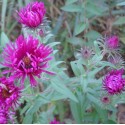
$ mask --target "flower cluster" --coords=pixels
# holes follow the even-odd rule
[[[124,91],[125,81],[124,77],[123,79],[122,77],[123,73],[123,69],[119,69],[121,70],[113,70],[108,73],[103,80],[103,87],[110,95],[119,94],[123,91]]]
[[[47,69],[49,65],[48,66],[48,62],[53,58],[49,55],[52,53],[52,49],[48,46],[43,44],[37,39],[30,35],[29,34],[26,38],[22,35],[21,35],[16,39],[15,43],[9,42],[11,43],[7,44],[2,53],[3,60],[2,65],[3,65],[7,68],[1,73],[10,77],[1,77],[0,80],[0,104],[1,102],[0,111],[0,124],[5,124],[9,122],[9,120],[13,121],[13,117],[15,109],[19,104],[18,102],[21,97],[21,91],[24,87],[24,83],[27,76],[28,77],[31,85],[32,87],[37,85],[37,81],[36,81],[35,77],[40,78],[42,73],[45,73],[53,75],[54,73],[48,71]],[[18,19],[19,22],[30,29],[41,28],[41,24],[43,26],[46,20],[45,19],[46,10],[43,2],[37,2],[37,1],[29,4],[25,7],[21,9],[18,13],[19,18]],[[14,83],[22,83],[20,84],[22,85],[18,86]],[[42,35],[44,31],[41,29],[38,31],[42,31]]]
[[[103,56],[106,55],[107,61],[113,64],[114,64],[114,65],[117,69],[118,70],[112,69],[112,67],[108,68],[111,70],[106,75],[103,80],[103,87],[107,92],[110,95],[119,94],[123,92],[124,90],[125,83],[125,79],[123,78],[122,77],[124,70],[122,69],[124,64],[124,60],[122,58],[120,53],[119,52],[119,38],[115,35],[112,36],[104,38],[104,40],[100,40],[99,44],[101,49],[102,49],[102,54]],[[103,100],[104,102],[108,101],[108,97],[107,100],[106,99],[105,97]]]

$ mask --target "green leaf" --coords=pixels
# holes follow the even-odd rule
[[[67,5],[61,8],[63,10],[67,12],[80,12],[82,9],[80,5],[70,4],[68,5]]]
[[[38,111],[39,108],[44,104],[46,104],[50,102],[50,100],[47,100],[49,99],[45,96],[44,95],[43,93],[42,95],[40,95],[34,96],[34,100],[33,98],[32,102],[28,102],[31,104],[29,109],[27,110],[26,115],[33,114]]]
[[[117,6],[125,6],[125,2],[120,2],[122,3],[118,3]]]
[[[74,101],[77,102],[78,102],[77,98],[75,96],[70,90],[71,89],[68,89],[63,83],[62,84],[60,80],[54,79],[50,82],[52,83],[52,87],[58,92],[64,95],[68,98],[69,98]]]
[[[0,64],[0,70],[2,68],[6,68],[6,67]]]
[[[100,107],[96,105],[95,108],[99,116],[103,122],[103,123],[107,122],[108,124],[107,120],[108,122],[108,111],[103,109]]]
[[[1,46],[4,47],[5,47],[7,43],[9,43],[10,40],[9,39],[7,36],[3,31],[1,34]]]
[[[95,96],[88,93],[87,94],[87,98],[92,102],[99,106],[101,106],[99,104],[99,100],[95,97],[93,97]]]
[[[100,55],[101,51],[98,45],[98,42],[96,41],[94,41],[94,44],[96,53]]]
[[[86,27],[86,24],[84,23],[78,23],[80,24],[76,25],[75,30],[75,35],[77,35],[84,31]]]
[[[63,23],[64,12],[62,13],[61,14],[57,20],[57,21],[53,30],[52,33],[55,35],[58,33]]]
[[[113,24],[114,25],[121,25],[125,24],[125,16],[121,16],[123,17],[119,17]]]
[[[85,72],[85,68],[84,70],[83,64],[84,64],[82,60],[79,59],[77,63],[77,66],[79,70],[81,73],[82,74],[86,73]]]
[[[28,114],[30,115],[26,115],[23,120],[23,124],[32,124],[33,116],[33,114]]]
[[[15,0],[11,0],[9,3],[9,8],[7,8],[7,14],[6,21],[7,19],[6,28],[7,28],[11,26],[12,27],[14,27],[11,25],[16,24],[14,23],[18,21],[12,21],[11,15],[12,17],[13,9],[15,4]],[[8,29],[7,31],[7,35],[9,30],[10,33],[10,29],[12,29],[12,28]],[[14,22],[13,23],[13,24],[10,23]],[[11,30],[11,31],[12,31],[12,30]]]
[[[42,111],[39,115],[39,120],[37,120],[41,123],[39,124],[49,124],[49,123],[53,118],[53,113],[55,109],[55,106],[50,106],[48,110],[46,111]]]
[[[116,122],[112,120],[108,120],[107,123],[108,124],[118,124]]]
[[[125,37],[123,36],[119,38],[121,39],[119,40],[121,40],[124,45],[125,43]]]
[[[93,15],[93,16],[97,15],[101,15],[103,11],[101,7],[96,5],[95,2],[90,2],[92,1],[88,2],[86,9],[88,13]]]
[[[89,31],[88,33],[86,33],[85,37],[86,37],[90,40],[95,40],[100,37],[101,37],[101,34],[98,32],[94,30]]]
[[[103,66],[109,66],[113,68],[116,68],[115,65],[109,62],[105,61],[102,61],[98,63],[101,64]]]
[[[80,83],[82,87],[83,92],[86,93],[88,89],[87,90],[87,85],[88,83],[86,78],[85,78],[81,75],[80,79]]]
[[[93,56],[91,60],[94,65],[98,65],[103,58],[103,56],[101,54],[97,54]]]
[[[61,43],[59,42],[53,42],[46,45],[49,45],[47,46],[53,47]]]
[[[58,51],[59,50],[55,50],[54,49],[53,54],[56,54]]]
[[[50,96],[51,97],[49,97],[51,101],[56,101],[64,99],[66,99],[66,96],[61,94],[62,93],[56,92],[58,91],[53,91]]]
[[[73,102],[75,101],[70,101],[70,107],[72,114],[74,118],[77,123],[78,124],[82,123],[81,116],[80,117],[81,112],[79,103]]]
[[[30,108],[31,104],[30,102],[28,103],[27,103],[25,107],[22,109],[21,110],[20,115],[24,115],[22,114],[24,113]]]
[[[32,1],[30,0],[26,0],[25,3],[26,6],[28,4]]]
[[[96,68],[93,70],[89,72],[89,76],[92,76],[90,77],[94,76],[105,67],[103,65],[102,67]]]
[[[51,69],[65,62],[63,61],[58,61],[56,62],[55,62],[52,64],[51,65],[50,69]]]
[[[77,66],[77,61],[73,61],[70,63],[73,71],[75,75],[76,76],[80,76],[81,74]]]
[[[71,4],[77,1],[78,0],[66,0],[66,5]]]
[[[50,84],[48,88],[47,86],[47,89],[43,92],[45,93],[39,94],[39,101],[40,99],[39,103],[40,101],[44,104],[49,103],[51,100],[51,102],[60,100],[68,98],[64,95],[63,95],[60,93],[56,91],[54,91],[54,90],[51,84]]]
[[[53,37],[54,35],[49,33],[46,37],[43,38],[43,43],[47,43],[49,40],[49,39]],[[42,41],[42,40],[41,39],[41,41]]]
[[[84,43],[82,38],[74,37],[70,38],[67,38],[67,42],[68,42],[74,45],[74,46],[78,45],[82,46]]]

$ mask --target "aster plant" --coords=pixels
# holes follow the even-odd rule
[[[25,87],[29,86],[29,85],[25,85],[27,77],[29,78],[29,82],[31,87],[35,87],[34,89],[30,88],[31,91],[34,91],[34,95],[31,97],[33,97],[37,98],[36,93],[36,89],[39,89],[38,86],[39,81],[38,80],[39,79],[45,75],[43,74],[55,75],[55,73],[48,71],[49,67],[49,63],[48,63],[53,57],[51,56],[53,52],[53,49],[48,45],[43,44],[40,40],[32,36],[33,35],[23,34],[26,36],[21,35],[16,39],[14,43],[8,41],[8,44],[6,44],[0,57],[4,59],[2,63],[1,63],[5,68],[5,70],[1,72],[4,76],[1,75],[0,82],[0,100],[1,106],[0,119],[0,123],[2,124],[11,123],[15,123],[16,119],[15,113],[16,111],[20,106],[21,102],[25,101],[23,98],[26,94],[32,94],[30,93],[25,92]],[[24,8],[22,8],[18,13],[17,11],[18,15],[17,19],[26,29],[28,31],[30,30],[33,34],[37,34],[34,36],[40,35],[39,31],[43,33],[44,35],[49,33],[46,29],[48,22],[45,16],[46,10],[43,2],[37,2],[37,1],[29,4]],[[40,94],[39,90],[38,92],[37,90],[37,95]],[[27,100],[28,97],[26,96],[26,100]],[[53,35],[48,35],[51,36]],[[37,76],[37,80],[36,79]]]
[[[18,22],[22,24],[22,29],[26,28],[23,35],[19,35],[15,41],[16,42],[12,42],[8,41],[5,45],[1,54],[1,58],[3,58],[2,65],[6,69],[2,71],[2,75],[6,76],[0,78],[1,82],[0,89],[0,100],[3,110],[8,111],[3,113],[1,109],[1,123],[15,123],[16,119],[16,110],[20,110],[21,106],[19,106],[25,102],[27,103],[23,106],[26,106],[25,110],[22,111],[21,114],[28,114],[22,119],[21,123],[32,123],[34,118],[33,118],[36,113],[42,107],[42,103],[47,104],[57,100],[70,98],[77,101],[76,97],[72,92],[64,83],[68,80],[63,81],[61,80],[60,76],[66,75],[68,79],[68,76],[64,72],[64,68],[60,68],[57,66],[63,62],[61,61],[56,61],[54,54],[58,51],[52,48],[60,42],[54,42],[52,43],[48,40],[53,36],[48,30],[48,26],[49,28],[48,22],[45,17],[46,9],[43,2],[36,1],[29,4],[17,11],[17,18]],[[41,118],[42,112],[38,112],[37,123]],[[51,121],[48,119],[41,123],[48,123]],[[62,81],[62,84],[61,87],[58,81]],[[52,121],[55,123],[60,123],[57,121]],[[48,98],[47,103],[44,99]],[[30,114],[30,121],[26,121],[29,119]],[[31,108],[29,112],[26,111]],[[61,91],[58,91],[60,87]],[[40,106],[36,106],[37,103]],[[55,94],[57,96],[55,99]],[[62,90],[64,91],[62,94]],[[13,112],[12,114],[9,112]],[[43,91],[43,93],[40,92]],[[31,104],[32,101],[32,106]]]
[[[89,58],[85,58],[84,56],[80,56],[76,58],[76,60],[71,62],[71,66],[75,76],[73,77],[77,79],[76,85],[78,83],[81,87],[83,89],[79,89],[79,87],[76,88],[76,95],[79,100],[80,105],[84,105],[84,107],[79,108],[79,104],[76,104],[78,103],[72,101],[70,102],[72,113],[77,112],[74,108],[80,109],[78,110],[77,115],[73,115],[75,120],[79,123],[92,123],[93,120],[88,122],[86,119],[89,110],[89,114],[92,115],[95,109],[101,116],[101,112],[104,112],[105,115],[102,120],[106,120],[104,117],[107,117],[108,111],[110,111],[114,112],[113,108],[115,108],[115,105],[120,102],[123,98],[125,88],[124,69],[124,62],[120,54],[118,37],[114,36],[111,36],[107,41],[103,41],[103,42],[98,40],[94,41],[94,45],[91,51],[91,58],[89,55]],[[83,55],[83,52],[86,52],[86,48],[81,48],[81,55]],[[77,116],[82,117],[80,116],[84,116],[84,118],[78,119]],[[81,111],[87,111],[87,113],[83,112],[81,114]],[[77,77],[78,78],[80,79],[78,81]],[[99,94],[100,95],[102,96],[100,98]],[[85,104],[82,103],[85,102]],[[81,121],[84,120],[84,122]],[[83,98],[80,97],[82,96]],[[93,104],[88,104],[91,103]]]
[[[79,124],[84,123],[108,123],[109,121],[116,122],[116,120],[114,116],[115,112],[115,105],[125,100],[124,98],[125,94],[124,61],[119,51],[120,47],[120,41],[118,35],[111,35],[94,41],[84,45],[82,42],[80,46],[79,43],[76,50],[73,45],[74,53],[78,53],[78,56],[74,57],[74,60],[70,62],[69,66],[70,66],[72,73],[72,78],[68,74],[68,69],[62,61],[57,61],[58,51],[56,45],[60,44],[60,42],[54,42],[52,36],[55,36],[47,29],[50,29],[48,21],[46,16],[47,10],[43,2],[34,1],[30,3],[23,7],[17,10],[17,15],[16,19],[25,31],[21,34],[12,42],[8,40],[2,47],[1,58],[1,63],[0,63],[2,67],[0,79],[0,124],[14,123],[33,124],[31,123],[40,124],[46,124],[75,123]],[[77,23],[78,18],[75,24],[79,25],[74,31],[73,35],[68,26],[68,30],[70,33],[70,37],[76,37],[76,35],[80,34],[83,29],[88,26],[83,27],[81,24]],[[114,112],[112,117],[109,116],[109,112]],[[66,117],[69,112],[71,113],[69,118]],[[69,5],[73,2],[70,1],[67,5]],[[78,13],[79,9],[74,10]],[[66,113],[67,108],[65,106],[69,107]],[[77,42],[78,38],[75,42]]]

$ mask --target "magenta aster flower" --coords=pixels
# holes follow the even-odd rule
[[[8,114],[7,116],[8,112],[6,109],[5,109],[1,107],[0,110],[0,124],[7,124],[8,122]]]
[[[12,81],[10,82],[7,78],[3,77],[1,78],[0,79],[0,100],[1,106],[8,108],[15,106],[18,104],[18,101],[20,97],[21,89],[15,86],[13,82]]]
[[[98,40],[98,44],[102,52],[103,57],[104,55],[108,55],[108,57],[112,57],[115,58],[115,54],[116,55],[120,56],[119,49],[119,44],[120,46],[119,42],[119,38],[115,35],[111,36],[107,36],[103,38],[99,39]]]
[[[35,28],[39,26],[43,21],[46,11],[45,7],[43,2],[39,2],[35,1],[37,2],[33,2],[29,4],[25,7],[21,9],[18,13],[19,17],[19,20],[18,21],[26,26],[30,28]]]
[[[117,49],[119,45],[119,38],[118,37],[114,35],[115,36],[112,36],[106,39],[106,44],[109,49]]]
[[[56,118],[54,118],[54,120],[49,123],[52,124],[60,124],[60,122],[56,120]]]
[[[41,73],[45,72],[46,73],[53,75],[54,73],[47,71],[46,68],[48,68],[48,61],[52,59],[50,56],[51,52],[52,54],[52,49],[48,46],[43,45],[45,44],[40,44],[38,39],[36,39],[31,36],[27,37],[29,38],[24,38],[23,36],[19,36],[17,39],[15,44],[11,44],[13,43],[8,44],[4,50],[3,55],[3,56],[5,60],[6,61],[2,64],[5,66],[9,68],[10,69],[4,72],[5,73],[11,72],[10,80],[19,79],[21,79],[21,83],[23,83],[27,75],[30,80],[30,82],[32,86],[35,86],[37,83],[34,77],[37,76],[39,79],[41,74]]]
[[[103,81],[103,87],[108,93],[112,95],[121,93],[124,89],[125,83],[125,79],[122,78],[123,73],[123,69],[119,69],[121,70],[113,70],[108,73],[105,77]]]
[[[4,107],[0,107],[0,124],[6,124],[10,123],[14,124],[14,120],[15,122],[14,118],[15,120],[15,112],[13,112],[9,110],[5,107],[3,108]]]

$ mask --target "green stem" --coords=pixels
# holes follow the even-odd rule
[[[64,121],[64,117],[65,113],[64,104],[63,105],[62,101],[58,101],[57,105],[59,113],[59,118],[61,123],[65,122]]]
[[[1,25],[2,23],[1,29],[4,33],[5,28],[4,30],[5,24],[5,18],[7,5],[7,0],[3,0],[2,4],[3,2],[2,7],[1,20]]]

